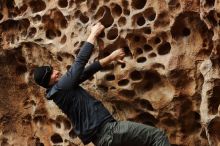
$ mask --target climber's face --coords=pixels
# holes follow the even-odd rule
[[[49,85],[53,85],[53,84],[57,83],[60,78],[61,75],[59,71],[55,69],[53,69],[50,80]]]

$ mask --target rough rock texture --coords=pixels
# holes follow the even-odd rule
[[[0,107],[0,145],[5,146],[12,145],[31,146],[68,145],[72,146],[83,145],[75,135],[70,122],[53,102],[47,102],[44,97],[44,89],[40,88],[33,83],[32,74],[34,66],[51,64],[64,73],[75,59],[80,47],[89,34],[91,24],[101,21],[106,28],[99,38],[96,50],[91,57],[90,62],[103,57],[120,47],[126,50],[125,64],[113,63],[97,74],[90,80],[82,85],[100,100],[101,100],[116,118],[122,120],[126,119],[156,126],[165,130],[173,146],[215,146],[220,145],[220,106],[220,29],[220,0],[88,0],[0,0]],[[101,53],[97,50],[105,48]]]

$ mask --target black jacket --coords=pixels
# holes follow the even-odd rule
[[[70,119],[75,127],[74,128],[75,132],[83,142],[84,144],[88,144],[94,138],[97,131],[102,124],[108,122],[106,121],[114,120],[112,116],[99,100],[97,100],[79,85],[79,84],[88,79],[95,73],[103,68],[98,60],[94,62],[85,68],[85,64],[86,65],[93,51],[94,45],[88,42],[85,42],[71,67],[61,78],[56,84],[51,87],[46,91],[47,95],[47,99],[52,99],[58,106]]]

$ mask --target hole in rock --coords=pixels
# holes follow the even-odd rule
[[[22,83],[19,85],[19,89],[23,90],[28,88],[28,85],[26,83]]]
[[[205,3],[205,7],[213,7],[215,3],[215,0],[206,0]]]
[[[133,43],[133,45],[138,45],[139,46],[144,44],[144,42],[145,44],[147,40],[146,39],[144,36],[138,33],[138,34],[131,33],[127,33],[126,37],[124,38],[127,40],[131,43]]]
[[[146,44],[143,46],[144,50],[144,51],[149,52],[154,49],[148,44]]]
[[[199,122],[201,118],[199,113],[197,112],[193,112],[195,120],[198,122]]]
[[[92,10],[96,10],[96,9],[98,5],[97,5],[94,3],[92,3],[91,8]]]
[[[68,71],[70,69],[71,65],[67,65],[66,68]]]
[[[207,128],[208,130],[209,135],[210,133],[210,137],[211,137],[219,141],[220,141],[220,134],[218,130],[216,129],[220,129],[220,117],[217,116],[211,120],[208,124]]]
[[[116,4],[111,4],[112,8],[112,12],[113,16],[120,16],[122,13],[122,9],[120,5]]]
[[[182,31],[183,36],[189,36],[191,32],[189,28],[184,27]]]
[[[146,34],[151,34],[151,28],[149,27],[145,27],[144,32]]]
[[[153,52],[149,54],[149,58],[153,58],[157,56],[156,53]]]
[[[33,41],[40,42],[44,40],[41,38],[37,39],[36,39]]]
[[[79,10],[78,10],[74,12],[74,17],[75,17],[79,18],[80,14],[81,14],[83,13]]]
[[[43,15],[41,20],[43,20],[41,21],[46,24],[49,23],[47,24],[53,25],[54,21],[50,19],[50,16],[48,15]],[[53,22],[48,22],[50,20]]]
[[[71,124],[69,120],[65,119],[66,120],[63,120],[64,125],[66,130],[71,128]]]
[[[145,4],[146,4],[147,0],[132,0],[131,5],[134,9],[140,9],[144,8]]]
[[[126,67],[126,63],[122,63],[121,66],[121,68],[125,68]]]
[[[105,27],[106,28],[110,27],[113,23],[114,21],[113,17],[112,16],[109,8],[105,6],[104,7],[104,16],[102,17],[100,21]]]
[[[182,121],[181,125],[182,123],[181,131],[184,133],[189,134],[200,131],[201,127],[201,124],[200,123],[195,121],[195,118],[192,112],[191,112],[187,114],[180,118],[181,122]]]
[[[74,47],[75,47],[80,43],[78,41],[74,43]]]
[[[140,16],[137,20],[137,25],[141,26],[145,24],[145,18],[142,16]]]
[[[147,8],[144,12],[144,14],[143,12],[145,19],[146,17],[149,21],[153,21],[156,17],[156,13],[153,7],[149,7],[151,8]]]
[[[46,30],[46,37],[49,39],[54,39],[56,37],[56,33],[51,29],[47,29],[49,30]]]
[[[111,74],[107,74],[109,75],[106,75],[106,79],[107,81],[111,81],[115,80],[115,76]]]
[[[140,41],[140,37],[136,35],[133,37],[133,39],[135,42],[139,42]]]
[[[207,139],[207,137],[206,133],[205,128],[202,128],[200,135],[200,137],[204,138],[202,139]]]
[[[118,35],[118,29],[116,28],[112,28],[112,30],[111,28],[107,34],[107,38],[110,40],[114,40]]]
[[[153,83],[157,83],[161,81],[160,74],[156,71],[146,71],[145,74],[144,78],[152,82]]]
[[[22,125],[27,125],[31,124],[32,118],[30,114],[28,114],[23,117],[22,118]]]
[[[211,38],[213,36],[213,32],[207,28],[207,25],[201,19],[199,13],[193,12],[184,12],[175,18],[175,21],[172,27],[171,28],[171,32],[172,38],[176,39],[176,40],[180,39],[184,36],[183,32],[184,28],[189,28],[187,29],[196,28],[194,31],[192,29],[190,33],[198,33],[202,36],[208,36],[208,38]],[[184,33],[189,34],[189,33],[188,29],[187,31],[184,31]]]
[[[63,116],[62,115],[58,115],[56,118],[56,120],[59,124],[60,123],[62,122],[64,125],[65,129],[70,129],[71,128],[71,124],[70,121]]]
[[[103,30],[100,35],[99,36],[99,37],[104,38],[105,36],[105,32]]]
[[[12,20],[10,19],[8,20],[7,20],[1,23],[1,31],[3,32],[7,32],[8,30],[15,29],[19,28],[20,31],[22,28],[22,27],[19,22],[21,21]]]
[[[220,89],[220,86],[215,86],[213,89],[211,96],[212,97],[208,99],[208,105],[209,113],[213,114],[217,114],[218,112],[218,108],[220,104],[220,97],[219,99],[220,95],[220,91],[219,93]]]
[[[180,4],[178,0],[170,0],[168,4],[170,9],[176,9],[180,8],[181,5]]]
[[[60,61],[63,61],[63,58],[59,55],[57,55],[57,59]]]
[[[171,49],[171,46],[169,42],[166,42],[162,44],[158,47],[158,54],[161,55],[165,55],[169,53]]]
[[[68,24],[67,25],[67,20],[65,18],[61,20],[60,23],[61,28],[64,28],[62,29],[67,28]]]
[[[124,17],[120,17],[118,21],[118,23],[120,27],[125,25],[126,23],[126,18]]]
[[[151,104],[148,100],[142,99],[138,99],[139,104],[140,102],[141,107],[152,111],[154,110]]]
[[[208,40],[206,39],[203,40],[203,45],[202,45],[204,48],[208,46],[207,45]]]
[[[156,125],[158,121],[154,116],[147,112],[144,112],[138,115],[139,116],[134,117],[134,119],[144,124],[150,125],[151,126],[155,126]]]
[[[165,69],[165,66],[162,64],[158,63],[154,63],[152,66],[152,68],[158,68]]]
[[[73,129],[69,132],[69,136],[73,139],[77,137],[74,131],[74,129]]]
[[[0,21],[3,17],[2,13],[1,12],[0,15]]]
[[[19,27],[19,30],[25,29],[25,31],[28,27],[29,29],[30,23],[29,19],[23,19],[19,21],[16,22],[19,22],[18,29]]]
[[[29,31],[28,36],[30,37],[34,37],[35,33],[36,35],[37,29],[35,27],[31,27],[30,29],[29,27]]]
[[[23,65],[20,65],[16,67],[16,74],[19,75],[23,74],[23,73],[27,72],[27,67]]]
[[[29,2],[29,4],[33,13],[36,13],[41,11],[45,9],[46,9],[46,5],[44,1],[40,0],[33,0]]]
[[[154,40],[155,45],[156,44],[159,44],[161,41],[159,37],[156,37]]]
[[[127,46],[125,47],[123,47],[123,49],[126,57],[127,56],[132,56],[132,54],[129,47]]]
[[[60,30],[56,30],[56,32],[57,36],[61,36],[61,31]]]
[[[219,25],[218,24],[218,23],[215,17],[216,12],[213,10],[211,10],[207,16],[208,20],[215,26]]]
[[[138,58],[137,59],[138,64],[139,63],[143,63],[146,62],[147,58],[146,60],[146,57],[140,57]]]
[[[130,10],[126,9],[123,10],[124,15],[128,15],[126,16],[130,15]]]
[[[88,8],[92,10],[96,10],[99,5],[99,0],[93,0],[91,1],[87,1]]]
[[[24,64],[26,63],[26,59],[22,56],[18,58],[18,62]]]
[[[112,90],[116,89],[116,88],[112,86],[112,87],[109,88]]]
[[[127,79],[123,79],[119,81],[118,84],[120,86],[126,86],[129,82],[129,80]]]
[[[19,14],[21,14],[25,12],[27,10],[28,6],[25,4],[24,4],[20,7],[19,12]]]
[[[139,55],[143,53],[143,50],[140,48],[136,48],[136,53]]]
[[[58,134],[56,133],[51,136],[51,141],[54,143],[59,143],[63,142],[63,140],[61,136]]]
[[[123,8],[128,8],[129,4],[129,1],[125,0],[122,0],[122,4]]]
[[[102,18],[105,12],[105,7],[100,7],[96,13],[94,17],[96,20],[101,18],[101,16]]]
[[[7,0],[6,3],[7,8],[10,9],[14,8],[14,3],[15,5],[14,0]],[[2,3],[2,2],[1,1],[1,3]]]
[[[142,76],[140,72],[135,70],[136,71],[132,71],[130,74],[130,78],[134,81],[143,79],[142,78]]]
[[[61,39],[60,43],[63,44],[65,43],[67,38],[65,34]]]
[[[45,123],[47,118],[46,117],[45,115],[36,115],[38,116],[34,116],[33,120],[35,123],[39,123],[37,122],[41,123]]]
[[[131,90],[124,89],[124,90],[119,91],[119,94],[126,97],[131,98],[135,96],[136,95],[135,91]]]
[[[58,5],[62,8],[64,8],[68,6],[68,1],[66,0],[59,0],[58,3]]]
[[[161,124],[162,123],[167,126],[171,127],[175,127],[176,123],[176,121],[174,119],[170,118],[167,117],[167,118],[161,120]]]
[[[75,53],[77,56],[78,54],[80,50],[81,49],[77,49],[76,48]],[[79,48],[80,48],[80,47],[79,46]]]
[[[74,36],[74,32],[71,33],[71,38],[75,37]],[[75,44],[78,45],[76,43],[78,43],[78,41],[73,45],[75,46]]]
[[[165,27],[169,25],[170,23],[169,13],[166,11],[160,13],[155,21],[154,26],[157,27]]]
[[[97,87],[105,92],[108,92],[108,87],[107,87],[104,85],[98,85]]]
[[[80,5],[78,4],[85,2],[87,0],[75,0],[76,5]]]
[[[39,141],[36,141],[36,146],[44,146],[44,144]]]
[[[61,124],[59,122],[55,122],[55,124],[57,128],[61,128]]]
[[[79,18],[81,22],[85,24],[86,23],[89,21],[89,18],[86,16],[82,14],[81,13]]]
[[[137,88],[140,93],[143,93],[149,91],[153,89],[153,83],[148,81],[145,81],[139,85],[138,88]]]

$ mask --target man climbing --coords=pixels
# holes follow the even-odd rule
[[[58,106],[68,117],[71,121],[74,126],[75,132],[85,145],[92,142],[97,146],[170,146],[168,139],[164,132],[157,128],[133,122],[127,121],[116,121],[109,112],[103,105],[100,101],[97,100],[84,89],[80,85],[80,84],[94,75],[94,74],[113,61],[118,61],[122,59],[125,54],[123,49],[118,49],[113,52],[108,56],[102,59],[95,61],[91,64],[85,68],[85,64],[86,65],[92,53],[96,39],[101,32],[103,31],[104,27],[100,22],[95,25],[91,27],[91,33],[86,41],[81,48],[74,62],[69,69],[64,75],[60,77],[60,73],[51,66],[46,66],[36,67],[34,71],[34,79],[37,84],[47,89],[46,92],[46,96],[48,100],[53,100]]]

